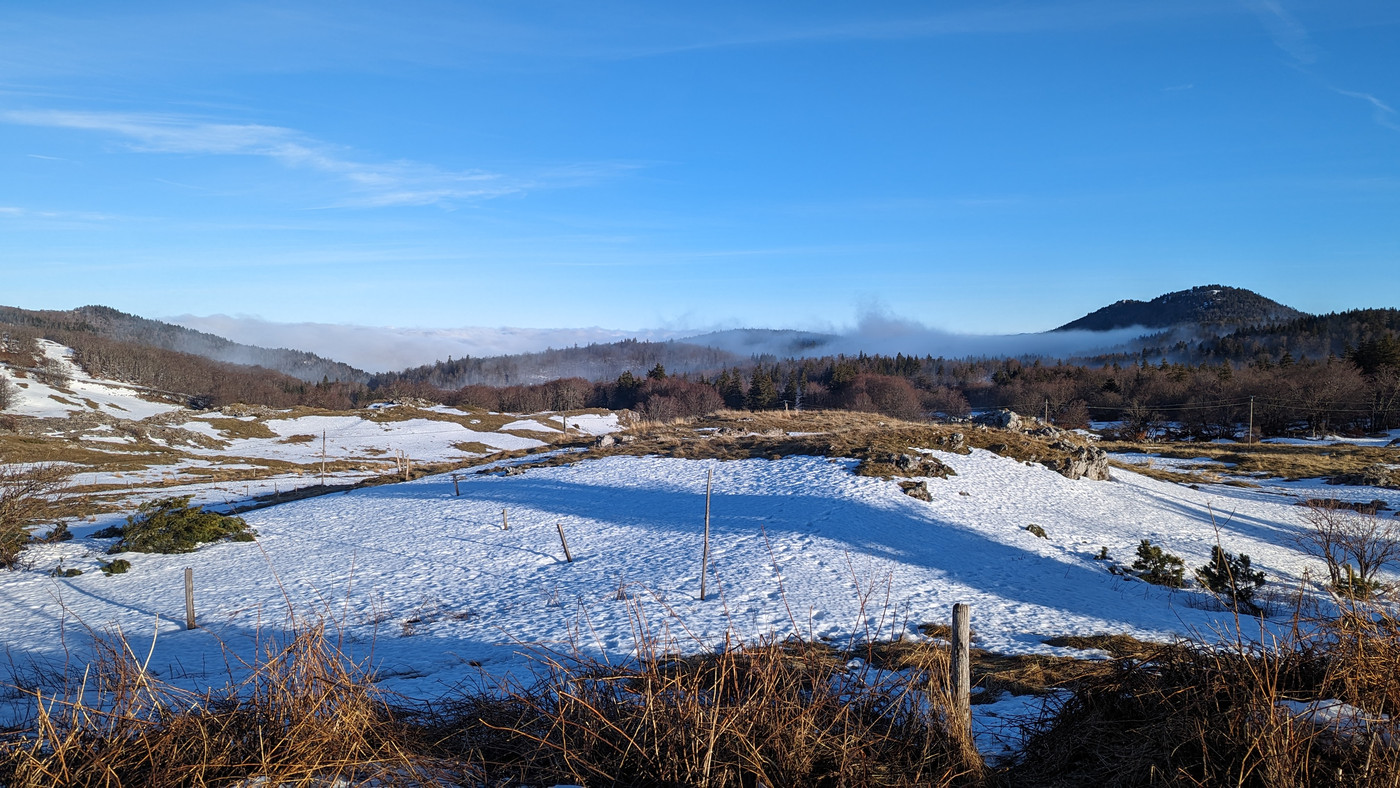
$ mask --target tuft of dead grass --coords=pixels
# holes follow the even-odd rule
[[[664,644],[643,635],[635,659],[620,665],[590,658],[573,649],[563,652],[535,651],[540,668],[533,684],[503,684],[500,704],[486,704],[480,696],[466,697],[441,709],[446,720],[438,735],[456,752],[482,759],[487,779],[533,784],[734,786],[771,785],[953,786],[981,784],[985,769],[965,727],[949,717],[948,651],[932,647],[899,650],[896,668],[890,655],[864,651],[860,661],[825,644],[789,638],[746,644],[729,641],[716,654],[675,657]],[[647,630],[639,607],[633,607],[638,627]]]
[[[347,782],[357,785],[375,779],[389,785],[448,776],[429,759],[414,752],[423,749],[384,694],[375,689],[361,665],[346,658],[319,622],[266,641],[245,677],[222,692],[193,693],[163,683],[150,673],[120,633],[97,640],[97,658],[81,685],[64,697],[45,697],[40,690],[31,691],[37,711],[30,727],[19,736],[0,741],[0,781],[9,786],[154,786],[225,785],[249,779],[265,780],[272,785]]]
[[[1288,637],[1266,639],[1262,647],[1236,630],[1230,640],[1214,644],[1184,641],[1147,650],[1109,640],[1101,645],[1123,650],[1104,670],[1090,673],[1073,685],[1068,699],[1031,731],[1021,761],[1002,775],[1008,784],[1056,786],[1086,785],[1121,786],[1388,786],[1400,784],[1400,749],[1392,745],[1400,731],[1393,716],[1397,689],[1395,666],[1400,658],[1400,629],[1391,609],[1369,605],[1362,614],[1344,610],[1340,617],[1296,626]],[[1356,715],[1337,725],[1298,711],[1313,703],[1348,702]]]

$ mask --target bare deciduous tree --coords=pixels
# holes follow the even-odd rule
[[[0,466],[0,569],[15,569],[20,552],[29,538],[29,529],[43,520],[57,516],[72,472],[68,466],[52,464],[33,464],[27,465]]]
[[[1322,559],[1326,563],[1332,588],[1350,594],[1367,594],[1376,584],[1375,576],[1384,565],[1400,558],[1400,526],[1394,521],[1332,504],[1310,504],[1302,516],[1310,529],[1299,537],[1299,544],[1307,552]]]
[[[0,411],[7,410],[14,406],[16,400],[18,395],[18,389],[7,377],[0,377]]]

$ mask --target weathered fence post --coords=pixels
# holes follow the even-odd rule
[[[562,525],[562,522],[557,522],[556,524],[567,562],[572,562],[572,558]]]
[[[456,496],[460,496],[459,481],[459,474],[453,473],[451,476],[454,486],[454,493]]]
[[[970,727],[971,722],[970,705],[971,684],[970,675],[970,606],[965,603],[956,603],[953,608],[951,659],[950,665],[955,713],[959,722]]]
[[[187,566],[184,571],[184,583],[187,630],[191,630],[197,627],[193,593],[193,569]]]
[[[503,508],[502,513],[502,530],[508,530],[508,523],[507,510]]]
[[[713,469],[709,468],[707,472],[707,481],[705,503],[704,532],[703,540],[700,591],[700,601],[705,601],[707,584],[707,574],[709,547],[710,517],[710,507]]]

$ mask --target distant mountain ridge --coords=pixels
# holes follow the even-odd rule
[[[35,329],[86,332],[109,339],[189,354],[226,363],[259,367],[279,372],[308,383],[316,383],[323,380],[360,383],[367,383],[371,375],[352,366],[304,351],[282,348],[275,349],[237,343],[219,336],[122,312],[111,307],[90,305],[70,310],[29,310],[13,307],[0,306],[0,325],[26,326]]]
[[[1216,284],[1199,286],[1162,295],[1147,302],[1129,299],[1122,300],[1058,327],[1052,331],[1106,331],[1137,326],[1148,328],[1167,328],[1185,325],[1222,328],[1283,323],[1303,317],[1307,314],[1249,290]]]

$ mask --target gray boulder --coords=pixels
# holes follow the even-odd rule
[[[1097,481],[1106,481],[1111,479],[1107,453],[1100,449],[1084,446],[1071,446],[1064,459],[1049,459],[1042,461],[1043,465],[1070,479],[1086,478]]]
[[[973,418],[973,422],[980,425],[1016,431],[1020,431],[1024,425],[1023,419],[1016,413],[1008,409],[1002,409],[997,411],[979,414]]]

